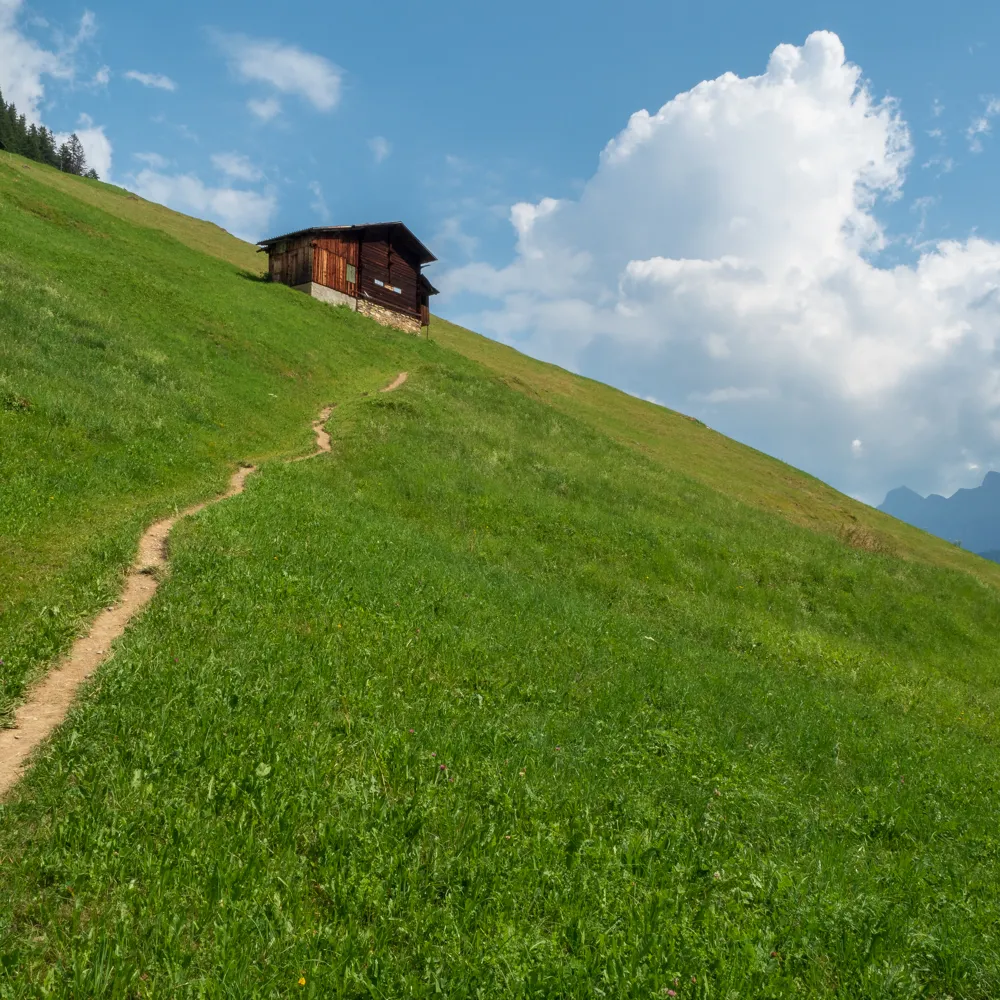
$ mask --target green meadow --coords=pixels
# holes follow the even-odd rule
[[[262,281],[239,242],[93,182],[74,181],[0,155],[0,688],[8,720],[29,684],[116,593],[142,527],[165,512],[217,493],[239,460],[260,463],[244,493],[177,525],[168,576],[0,813],[0,997],[269,997],[986,998],[1000,995],[997,689],[1000,598],[994,566],[865,509],[813,479],[671,412],[549,367],[435,319],[430,341],[407,337]],[[332,401],[333,454],[290,465],[283,459],[311,450],[310,420]],[[375,392],[403,369],[410,381],[389,396]]]

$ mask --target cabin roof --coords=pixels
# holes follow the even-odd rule
[[[341,226],[313,227],[259,241],[258,246],[265,250],[275,243],[294,238],[309,235],[339,234],[377,229],[390,229],[390,237],[397,235],[415,251],[421,266],[438,260],[430,251],[409,229],[405,224],[399,221]]]

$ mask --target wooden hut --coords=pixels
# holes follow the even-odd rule
[[[268,254],[270,280],[286,284],[331,304],[344,305],[385,325],[414,333],[430,323],[429,298],[438,292],[422,272],[422,268],[437,259],[402,222],[312,228],[261,241],[260,249]]]

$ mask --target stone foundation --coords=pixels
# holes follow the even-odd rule
[[[310,282],[291,287],[325,303],[336,306],[344,306],[375,321],[381,325],[394,328],[404,332],[419,335],[421,328],[419,319],[404,313],[398,312],[365,299],[356,299],[336,290],[314,282]]]
[[[416,334],[420,333],[421,328],[419,319],[387,308],[367,300],[358,299],[356,309],[359,314],[369,317],[381,325],[394,328],[407,333]]]

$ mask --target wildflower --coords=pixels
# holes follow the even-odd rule
[[[777,951],[773,951],[770,953],[770,957],[774,958],[778,957],[778,953]]]
[[[677,992],[672,989],[667,989],[666,994],[667,992],[667,996],[673,997],[677,996]]]
[[[304,976],[301,976],[297,984],[301,987],[306,985],[306,980]]]
[[[439,769],[442,771],[446,770],[446,765],[442,763],[442,764],[439,765]]]
[[[692,975],[691,980],[692,984],[696,984],[697,982],[697,977],[694,975]]]
[[[561,749],[561,747],[560,746],[556,746],[555,749],[556,751],[560,751]]]
[[[410,730],[409,728],[409,734],[414,734],[415,732],[415,730],[411,728]]]
[[[721,793],[719,789],[715,787],[714,791],[714,795],[717,797],[721,797]]]
[[[522,777],[524,777],[526,773],[525,770],[521,770],[520,772],[519,770],[519,775]]]
[[[436,758],[436,752],[431,752],[431,756],[432,758]]]
[[[717,880],[721,879],[721,872],[717,871],[713,873],[713,878]]]
[[[505,839],[508,840],[512,839],[511,838],[511,836],[509,835],[505,835]]]

